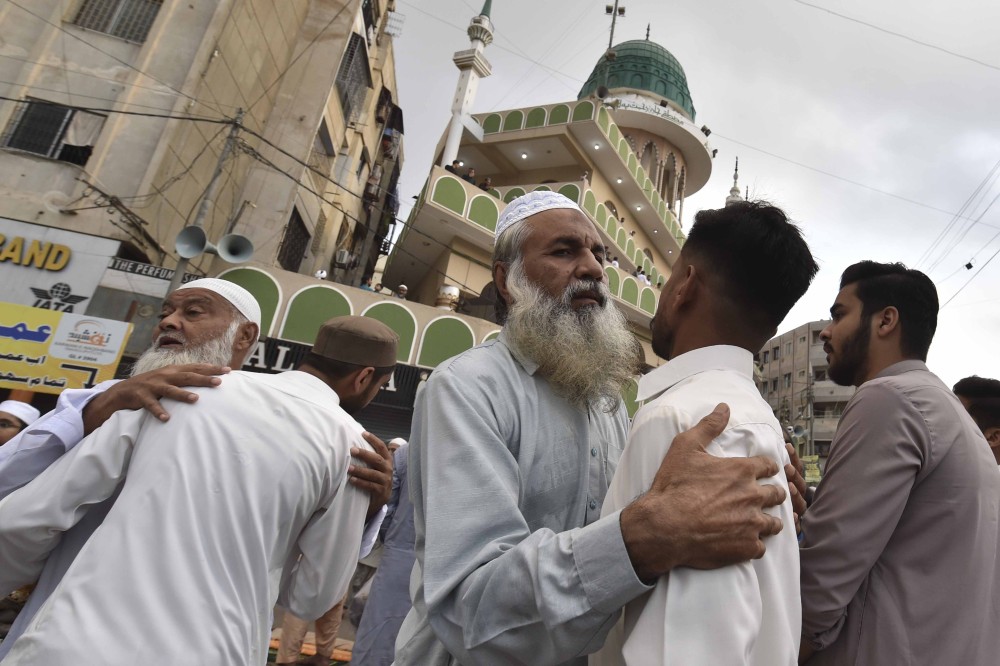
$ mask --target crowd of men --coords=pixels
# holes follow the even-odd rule
[[[859,388],[843,413],[822,480],[809,507],[797,458],[775,416],[754,386],[754,357],[810,285],[818,266],[799,230],[779,208],[757,201],[699,213],[662,292],[652,326],[652,350],[667,362],[639,379],[640,410],[630,424],[622,396],[644,363],[638,342],[612,301],[603,269],[608,257],[597,228],[574,202],[554,192],[535,192],[511,201],[498,221],[492,267],[501,335],[437,366],[418,394],[410,438],[394,453],[353,418],[392,376],[398,339],[391,329],[367,317],[335,317],[321,327],[311,351],[296,370],[276,375],[235,372],[259,338],[261,310],[250,293],[222,279],[196,279],[167,296],[152,345],[125,380],[61,394],[56,409],[40,418],[25,404],[0,403],[0,426],[16,434],[0,448],[0,593],[36,584],[0,651],[2,664],[179,664],[265,664],[275,604],[285,609],[279,663],[295,663],[308,622],[317,620],[317,664],[329,661],[355,564],[381,535],[383,554],[359,628],[352,663],[365,665],[626,664],[993,664],[1000,653],[1000,381],[972,377],[948,389],[925,365],[937,320],[937,292],[927,276],[901,265],[863,261],[845,269],[822,338],[832,380]]]

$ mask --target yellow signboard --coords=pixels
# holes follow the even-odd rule
[[[0,302],[0,387],[48,393],[58,393],[67,388],[88,388],[102,381],[112,378],[133,327],[131,323],[31,307],[12,303]]]
[[[820,483],[822,476],[819,464],[819,455],[811,455],[809,456],[802,456],[800,459],[804,466],[805,471],[804,478],[808,485],[814,485]]]

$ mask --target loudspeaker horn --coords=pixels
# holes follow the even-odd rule
[[[209,242],[205,231],[202,227],[194,226],[188,226],[179,232],[175,242],[175,246],[179,256],[185,259],[191,259],[205,252],[217,255],[229,263],[242,263],[251,259],[254,249],[252,242],[247,237],[237,234],[228,234],[220,239],[218,246]]]

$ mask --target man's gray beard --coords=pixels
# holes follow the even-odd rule
[[[150,348],[141,355],[134,363],[130,375],[132,376],[174,365],[193,364],[205,364],[223,366],[229,366],[233,353],[233,347],[238,334],[241,322],[235,319],[222,335],[208,340],[198,346],[189,346],[180,332],[169,332],[161,334]],[[156,343],[164,337],[182,341],[185,345],[181,347],[170,346],[158,348]]]
[[[538,365],[538,372],[552,384],[555,390],[572,404],[579,407],[595,406],[612,413],[620,406],[623,392],[637,371],[639,346],[624,317],[612,303],[610,291],[604,283],[578,281],[568,286],[561,299],[554,299],[526,277],[521,260],[517,260],[511,266],[507,279],[512,301],[504,327],[510,343]],[[604,306],[586,306],[574,311],[571,304],[574,293],[581,290],[599,290],[604,297]]]

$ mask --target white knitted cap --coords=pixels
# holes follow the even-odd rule
[[[227,280],[215,278],[201,278],[182,285],[175,291],[194,288],[205,289],[216,293],[223,297],[251,322],[255,323],[259,330],[261,326],[261,309],[254,296],[241,286]]]
[[[560,193],[543,190],[529,193],[515,199],[508,204],[501,213],[496,228],[495,239],[499,237],[505,230],[529,217],[541,212],[554,209],[571,209],[583,212],[579,205]]]
[[[27,403],[15,400],[6,400],[0,403],[0,412],[5,412],[17,418],[27,425],[30,425],[41,416],[38,409]]]

